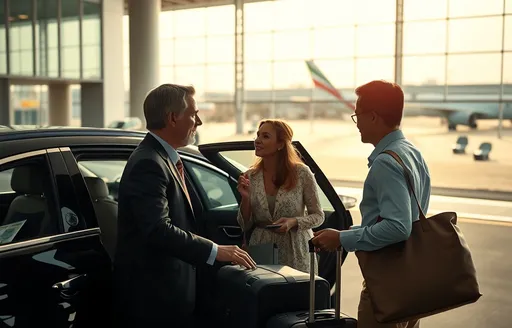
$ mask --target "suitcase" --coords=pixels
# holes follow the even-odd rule
[[[331,308],[330,299],[330,284],[324,279],[316,276],[313,284],[317,291],[316,297],[310,298],[309,292],[310,286],[310,279],[308,274],[287,266],[277,265],[259,265],[255,270],[249,270],[236,266],[227,265],[221,268],[218,273],[215,296],[216,304],[215,314],[219,327],[234,328],[242,327],[247,328],[263,328],[270,317],[279,313],[295,311],[307,311],[310,305],[310,301],[314,302],[316,307],[320,309],[327,309]]]
[[[335,295],[335,309],[315,310],[315,304],[313,300],[315,297],[315,284],[310,284],[310,305],[309,312],[301,311],[286,313],[277,314],[268,320],[266,328],[286,328],[291,327],[295,328],[306,327],[312,328],[317,327],[329,328],[330,327],[357,328],[357,320],[346,315],[340,312],[341,306],[341,269],[342,247],[337,252]],[[313,245],[310,239],[309,244],[309,249],[311,260],[313,263],[315,254]],[[312,282],[315,278],[314,272],[310,272],[310,279]]]

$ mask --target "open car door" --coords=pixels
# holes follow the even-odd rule
[[[321,204],[325,214],[325,222],[319,227],[314,229],[314,231],[330,228],[341,230],[347,230],[353,223],[352,218],[349,211],[346,210],[341,200],[331,184],[320,168],[313,159],[300,142],[294,140],[293,144],[300,154],[304,163],[309,166],[315,177],[317,184]],[[228,142],[207,144],[199,145],[200,152],[214,165],[229,174],[233,179],[237,180],[240,174],[246,171],[253,162],[255,158],[254,153],[254,143],[251,141],[239,141],[235,142]],[[319,253],[319,275],[329,281],[333,287],[336,279],[336,253],[322,252]],[[346,257],[346,252],[343,253],[342,264]],[[240,196],[237,192],[238,201],[240,204]]]

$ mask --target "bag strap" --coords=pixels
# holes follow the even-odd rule
[[[405,177],[410,191],[414,197],[415,200],[419,211],[420,219],[425,220],[426,220],[426,217],[420,205],[416,195],[414,185],[414,181],[411,173],[408,168],[407,168],[398,154],[397,155],[394,151],[388,150],[386,150],[383,152],[393,157],[402,167],[404,171],[404,175]]]

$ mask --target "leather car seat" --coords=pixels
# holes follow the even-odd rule
[[[49,186],[45,186],[45,180],[47,181],[48,175],[47,171],[36,165],[33,164],[14,168],[11,179],[11,189],[20,194],[13,200],[9,206],[7,214],[2,225],[4,225],[26,220],[23,226],[12,242],[49,235],[55,232],[56,223],[52,223],[51,217],[49,213],[48,201],[45,192]]]
[[[90,194],[96,214],[101,233],[102,242],[112,261],[113,261],[117,239],[117,221],[118,203],[110,198],[109,197],[109,190],[104,180],[98,177],[84,177],[84,179]]]

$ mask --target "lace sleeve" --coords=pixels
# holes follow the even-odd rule
[[[321,225],[324,221],[325,216],[322,208],[320,202],[318,194],[317,185],[313,174],[309,167],[305,166],[300,168],[299,175],[300,182],[303,188],[303,200],[307,210],[307,215],[302,217],[297,217],[298,225],[298,229],[305,230],[317,227]]]

